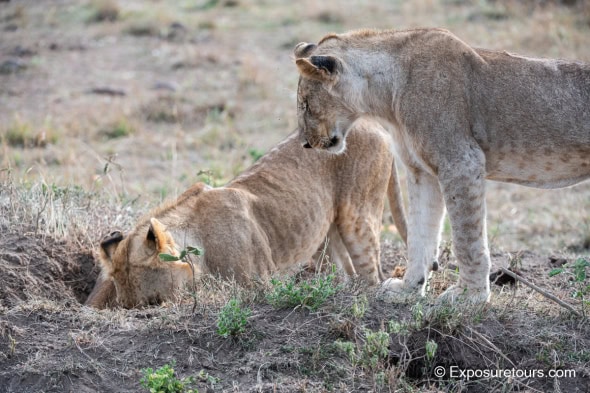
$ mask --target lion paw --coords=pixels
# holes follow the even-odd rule
[[[449,287],[449,288],[437,298],[437,304],[451,304],[464,303],[474,305],[485,303],[489,300],[490,292],[488,288],[472,289],[455,285]]]
[[[395,278],[389,278],[384,281],[380,287],[377,292],[377,297],[381,300],[387,303],[405,303],[409,300],[417,297],[420,294],[415,289],[409,288],[406,286],[403,280]]]

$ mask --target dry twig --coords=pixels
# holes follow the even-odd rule
[[[522,277],[511,271],[503,267],[499,269],[504,273],[508,275],[516,280],[520,281],[527,286],[538,292],[547,298],[554,301],[561,306],[567,309],[579,317],[583,316],[569,304],[564,302],[558,298],[554,295],[544,290]]]

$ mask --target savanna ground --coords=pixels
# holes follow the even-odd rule
[[[509,267],[574,307],[580,318],[526,286],[494,286],[491,304],[468,313],[445,306],[429,312],[434,297],[454,280],[453,258],[444,243],[442,270],[434,275],[428,297],[404,304],[387,305],[374,299],[374,293],[336,276],[337,292],[315,311],[305,307],[278,309],[268,303],[269,285],[247,289],[209,279],[198,284],[194,311],[191,293],[167,305],[136,310],[94,310],[82,305],[96,278],[95,252],[99,238],[112,228],[130,229],[137,217],[166,198],[174,197],[198,179],[219,186],[250,165],[258,156],[295,129],[296,73],[290,50],[300,41],[316,41],[325,34],[363,27],[386,28],[445,26],[474,46],[502,49],[532,56],[590,60],[590,3],[583,1],[437,0],[336,2],[252,0],[115,1],[0,1],[0,392],[141,392],[142,369],[174,363],[177,377],[195,376],[195,386],[201,391],[306,392],[337,391],[590,392],[590,330],[587,319],[588,307],[576,293],[588,299],[588,278],[578,283],[568,267],[590,255],[590,183],[552,192],[490,182],[488,190],[489,237],[495,267]],[[234,297],[251,310],[243,333],[225,339],[216,331],[221,308]],[[389,275],[395,265],[405,263],[403,246],[385,214],[381,257]],[[460,376],[457,370],[513,369],[522,372],[514,377]],[[558,377],[531,375],[534,370],[558,370]],[[566,272],[550,278],[548,272],[566,263]],[[311,273],[302,273],[300,280],[310,279]]]

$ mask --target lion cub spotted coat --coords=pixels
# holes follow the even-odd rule
[[[264,278],[276,272],[284,272],[298,264],[308,262],[329,235],[330,256],[351,274],[357,274],[369,284],[380,283],[379,240],[384,198],[387,192],[396,225],[405,241],[405,221],[401,205],[390,137],[378,123],[360,121],[349,137],[354,143],[345,154],[335,155],[325,152],[302,149],[296,135],[292,135],[256,162],[252,167],[223,187],[211,188],[202,183],[195,184],[175,201],[161,206],[147,216],[127,235],[115,232],[103,239],[100,250],[103,273],[87,304],[101,307],[109,287],[115,286],[118,303],[126,307],[155,303],[172,298],[178,289],[192,281],[190,266],[181,262],[161,262],[158,253],[177,254],[188,245],[204,249],[204,257],[197,257],[196,274],[209,273],[246,284],[253,278]]]
[[[486,232],[485,179],[509,182],[535,187],[552,188],[569,186],[590,177],[590,64],[562,60],[529,58],[502,52],[472,48],[450,32],[442,29],[417,29],[404,31],[382,31],[364,30],[324,37],[317,45],[302,43],[295,48],[296,63],[301,76],[298,93],[298,113],[301,141],[304,146],[343,152],[345,145],[352,149],[355,142],[347,137],[349,127],[360,115],[376,118],[391,128],[397,155],[408,169],[409,218],[408,235],[409,264],[403,281],[391,279],[383,286],[389,294],[424,291],[430,263],[437,258],[444,207],[448,212],[452,228],[454,249],[460,267],[459,282],[443,295],[443,299],[453,300],[463,297],[475,302],[488,300],[490,291],[488,277],[490,261]]]

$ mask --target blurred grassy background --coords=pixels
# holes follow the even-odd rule
[[[293,2],[274,0],[79,0],[24,1],[1,3],[0,12],[0,176],[31,190],[41,184],[57,187],[76,187],[111,200],[114,206],[153,205],[168,197],[174,197],[198,179],[220,186],[250,165],[256,157],[295,129],[295,95],[298,76],[292,60],[291,49],[300,41],[318,41],[324,34],[365,27],[401,29],[426,26],[446,27],[474,46],[500,49],[536,57],[555,57],[590,61],[590,2],[583,0],[454,0]],[[509,250],[524,248],[584,252],[590,248],[590,186],[586,184],[567,190],[543,191],[490,182],[488,195],[489,235],[493,247]]]

